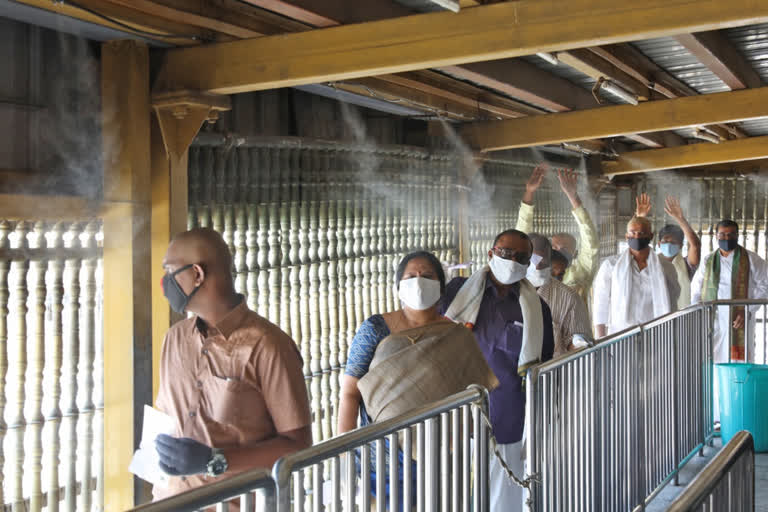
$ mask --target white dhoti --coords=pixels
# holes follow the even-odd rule
[[[490,454],[489,481],[489,502],[491,511],[520,512],[524,511],[524,490],[509,478],[494,454]],[[515,443],[498,445],[500,451],[505,462],[517,478],[524,478],[524,464],[523,441]]]

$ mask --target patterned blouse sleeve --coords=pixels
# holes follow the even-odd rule
[[[390,334],[389,330],[382,316],[380,315],[373,315],[362,323],[352,341],[347,360],[345,374],[356,378],[360,378],[368,372],[370,364],[373,358],[377,346],[380,341]]]

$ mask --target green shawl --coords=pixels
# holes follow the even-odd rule
[[[734,254],[732,278],[732,294],[731,299],[747,299],[750,267],[749,256],[746,250],[741,246],[736,247]],[[702,301],[715,301],[718,297],[721,264],[720,259],[720,251],[718,250],[707,260],[702,288]],[[730,324],[732,331],[730,352],[732,360],[744,360],[745,352],[745,337],[744,328],[736,329],[731,326],[737,313],[743,313],[746,309],[742,306],[730,308]],[[745,324],[748,319],[745,316]]]

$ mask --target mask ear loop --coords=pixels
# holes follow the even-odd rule
[[[185,270],[194,266],[194,264],[189,264],[181,268],[171,274],[171,280],[173,284],[181,294],[185,297],[184,310],[191,300],[191,298],[195,295],[202,285],[202,284],[196,286],[189,295],[186,294],[176,279],[175,276],[179,273]]]

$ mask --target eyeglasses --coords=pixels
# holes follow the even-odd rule
[[[721,232],[717,233],[717,240],[737,239],[738,237],[738,232]]]
[[[504,248],[500,247],[493,247],[492,252],[497,256],[503,259],[509,260],[513,260],[523,265],[529,265],[531,257],[528,253],[523,252],[519,252],[513,249]]]

